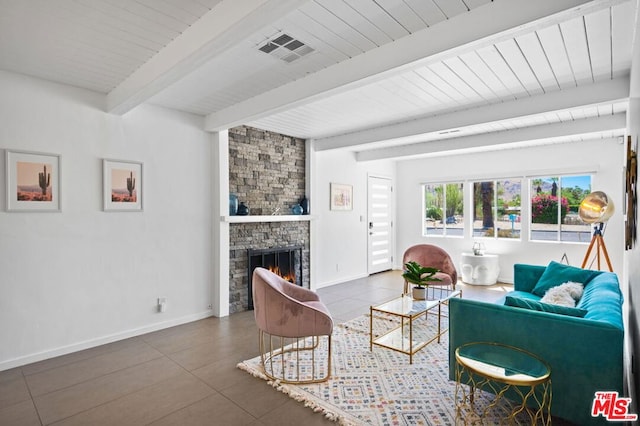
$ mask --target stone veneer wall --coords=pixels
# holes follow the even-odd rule
[[[291,214],[291,208],[305,193],[305,140],[244,126],[229,129],[229,192],[235,195],[250,208],[250,215],[271,215],[277,208],[279,216]],[[230,308],[229,313],[233,313],[247,310],[248,300],[247,288],[248,284],[248,267],[247,248],[260,249],[285,246],[303,245],[303,286],[309,288],[309,221],[292,222],[230,223]]]
[[[291,207],[299,202],[305,191],[305,140],[244,126],[229,129],[229,192],[238,196],[239,201],[244,202],[249,207],[251,215],[270,215],[279,208],[277,214],[283,215],[291,214]]]

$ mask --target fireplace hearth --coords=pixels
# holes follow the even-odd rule
[[[286,247],[279,247],[264,249],[247,249],[248,261],[248,309],[253,310],[252,285],[252,280],[253,272],[256,267],[262,267],[270,270],[292,283],[301,286],[303,285],[303,265],[302,258],[303,246],[290,246]]]

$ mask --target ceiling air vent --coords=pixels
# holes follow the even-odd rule
[[[266,42],[258,49],[261,51],[267,53],[284,61],[290,63],[314,51],[314,49],[287,34],[280,34]]]

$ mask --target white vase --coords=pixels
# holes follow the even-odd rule
[[[425,300],[426,298],[426,288],[413,287],[412,290],[412,295],[413,299],[418,300]]]

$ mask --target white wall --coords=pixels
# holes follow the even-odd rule
[[[104,114],[104,95],[0,71],[0,150],[11,149],[61,154],[61,213],[28,213],[6,212],[5,165],[0,166],[0,351],[0,371],[10,367],[210,315],[211,291],[211,184],[209,139],[203,130],[201,117],[144,105],[122,117]],[[103,158],[144,162],[144,212],[102,212],[102,162]],[[168,311],[161,314],[155,311],[157,297],[168,297]]]
[[[0,71],[0,150],[13,149],[61,154],[62,162],[62,213],[6,213],[5,163],[0,164],[0,370],[210,315],[212,270],[212,185],[210,137],[202,130],[202,117],[144,105],[121,117],[103,113],[104,95]],[[407,161],[356,162],[354,154],[343,151],[313,151],[311,192],[313,276],[314,289],[367,275],[366,195],[368,174],[395,178],[396,220],[396,255],[412,244],[429,241],[444,246],[459,263],[459,253],[470,250],[472,239],[422,238],[420,228],[420,183],[431,180],[514,176],[531,173],[559,173],[597,170],[593,186],[610,194],[620,208],[607,227],[606,242],[616,271],[621,267],[623,238],[622,219],[622,160],[624,147],[617,139]],[[145,170],[145,210],[141,213],[107,213],[102,211],[102,158],[143,161]],[[583,245],[493,241],[487,243],[488,250],[501,254],[501,279],[509,281],[513,262],[544,263],[568,253],[571,263],[579,263],[586,249]],[[354,210],[349,212],[329,211],[330,182],[351,184],[354,188]],[[168,297],[169,307],[167,313],[155,313],[156,297]]]
[[[371,175],[394,178],[395,174],[395,165],[393,161],[356,162],[354,154],[346,151],[321,151],[313,153],[313,168],[312,197],[310,197],[310,213],[318,219],[312,220],[311,253],[313,257],[312,283],[314,289],[362,277],[367,276],[367,176]],[[330,211],[330,186],[331,182],[353,185],[354,206],[352,211]]]
[[[467,231],[465,238],[445,238],[437,236],[423,237],[421,229],[421,183],[467,179],[513,177],[539,174],[548,175],[596,171],[592,181],[592,190],[602,190],[613,198],[617,211],[607,224],[605,242],[615,271],[622,271],[624,236],[622,211],[623,201],[623,158],[624,146],[619,139],[602,140],[503,150],[499,151],[400,161],[397,165],[396,196],[398,204],[397,212],[396,249],[399,258],[406,248],[414,244],[427,243],[439,245],[449,252],[459,269],[461,253],[471,251],[474,240]],[[500,281],[513,282],[513,263],[547,264],[551,260],[560,261],[563,254],[567,253],[570,263],[579,267],[587,250],[587,245],[572,243],[557,243],[483,239],[488,252],[500,254]],[[523,205],[523,214],[528,210],[528,206]]]
[[[628,393],[633,402],[632,413],[638,413],[640,388],[639,362],[638,354],[640,354],[640,316],[638,300],[640,300],[640,240],[636,239],[633,248],[625,252],[626,279],[621,282],[625,303],[626,356],[625,361],[625,369],[627,381]],[[632,148],[637,154],[640,147],[640,43],[640,36],[636,29],[636,41],[634,53],[637,58],[634,64],[638,65],[637,72],[632,75],[632,87],[627,114],[628,129],[627,134],[632,136]],[[640,224],[637,210],[640,206],[636,205],[636,235],[640,235]],[[636,164],[636,174],[639,172]],[[636,184],[636,194],[638,189]]]

